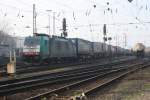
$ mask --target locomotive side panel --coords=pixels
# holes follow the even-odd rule
[[[50,47],[51,45],[50,50],[50,58],[55,58],[70,57],[76,57],[76,53],[74,45],[73,46],[72,42],[67,39],[63,38],[61,38],[55,37],[51,39],[50,42]]]
[[[50,53],[49,50],[50,52],[49,48],[50,44],[49,46],[49,37],[47,36],[40,36],[39,39],[40,37],[39,41],[40,39],[40,55],[42,58],[43,59],[47,59],[49,56]]]

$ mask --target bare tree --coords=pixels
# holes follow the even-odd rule
[[[15,40],[13,37],[8,34],[11,28],[10,28],[9,24],[5,21],[0,21],[0,45],[9,45],[10,48],[15,48],[16,45]]]
[[[4,44],[6,39],[7,35],[3,30],[0,30],[0,44]]]

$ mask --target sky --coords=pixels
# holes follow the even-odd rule
[[[34,4],[36,5],[37,21],[37,32],[42,33],[49,34],[47,26],[49,22],[49,14],[50,16],[50,34],[56,35],[60,35],[62,31],[61,32],[62,26],[62,19],[66,17],[67,25],[68,37],[76,37],[86,39],[92,41],[98,41],[103,42],[103,25],[106,24],[107,26],[107,36],[112,37],[111,44],[120,46],[128,48],[132,48],[135,43],[139,42],[143,43],[147,46],[150,46],[150,31],[149,27],[150,23],[150,0],[133,0],[131,3],[127,0],[0,0],[0,29],[4,28],[10,35],[17,36],[27,36],[32,35],[33,5]],[[53,14],[55,11],[55,33],[53,33]],[[127,44],[125,47],[125,36]],[[47,10],[51,10],[51,12],[47,12]]]

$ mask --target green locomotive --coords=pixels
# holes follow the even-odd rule
[[[71,40],[61,37],[55,36],[49,37],[48,35],[44,34],[35,34],[35,35],[31,37],[31,36],[25,38],[24,46],[23,51],[23,55],[22,53],[23,58],[27,61],[44,61],[49,62],[61,60],[65,60],[69,59],[70,60],[74,58],[76,58],[76,50],[75,46],[71,41]]]

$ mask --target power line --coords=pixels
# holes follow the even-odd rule
[[[31,13],[32,15],[32,10],[24,10],[15,6],[10,5],[6,4],[0,3],[0,5],[11,8],[12,9],[17,10],[15,9],[19,10],[19,13],[18,14],[22,12]],[[46,15],[46,12],[42,11],[38,11],[37,13],[42,15]],[[61,21],[61,20],[55,17],[55,20],[60,21]],[[53,19],[53,16],[49,16],[52,17]],[[18,15],[17,14],[17,16],[18,16]]]
[[[120,25],[118,26],[123,25],[137,25],[146,24],[150,24],[150,21],[146,21],[148,22],[139,22],[141,23],[136,22],[122,23],[113,23],[109,24],[105,23],[108,25],[115,25],[113,26],[117,25],[116,26]],[[103,26],[105,24],[103,23],[101,24],[90,24],[90,26],[99,27],[99,26]],[[88,25],[83,25],[71,26],[72,27],[89,27],[89,23]]]
[[[70,9],[74,11],[74,9],[70,6],[69,6],[66,4],[61,3],[56,0],[51,0],[54,2],[57,4],[58,4],[67,8],[69,8],[70,11]]]
[[[0,4],[2,6],[11,8],[15,10],[17,9],[25,12],[32,12],[32,10],[22,10],[22,9],[15,6],[10,5],[1,3]]]
[[[20,3],[21,4],[28,6],[28,7],[32,7],[32,4],[26,3],[24,1],[20,0],[14,0]]]

